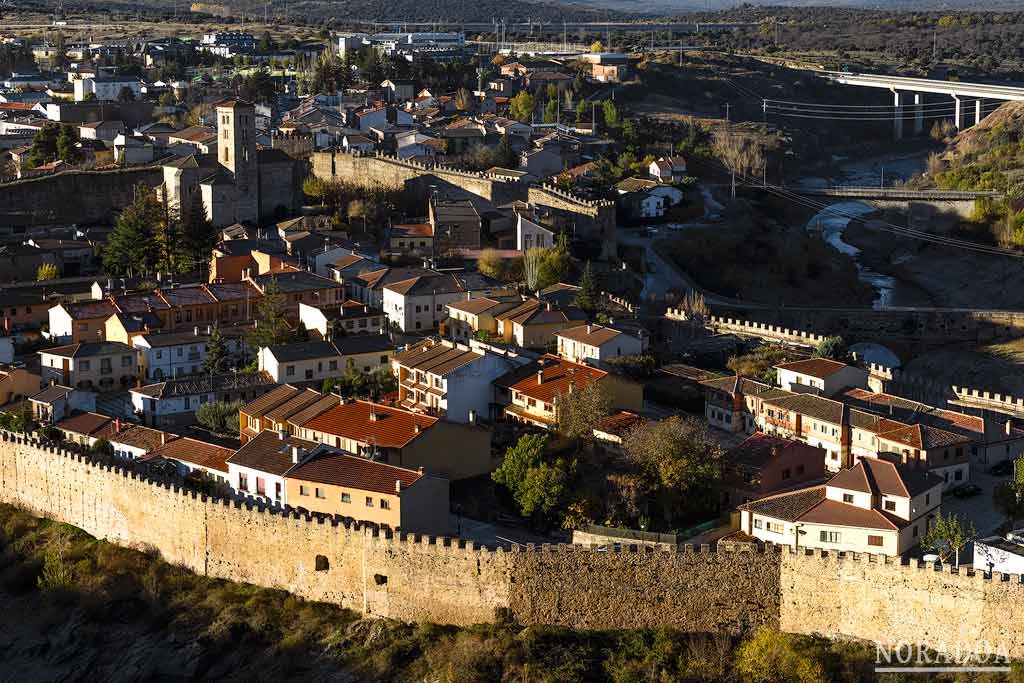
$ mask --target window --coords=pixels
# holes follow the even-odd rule
[[[338,368],[338,364],[336,360],[331,360],[333,361],[329,361],[329,370],[332,371],[336,371]]]
[[[786,468],[788,469],[783,469],[781,473],[781,477],[783,480],[788,479],[791,477],[791,473],[790,469]]]
[[[322,555],[315,555],[315,571],[329,571],[329,561],[327,557]]]
[[[162,359],[162,350],[157,350],[155,356],[158,359]]]
[[[887,500],[884,503],[884,508],[886,511],[893,512],[896,510],[896,505],[895,501]]]
[[[926,506],[930,504],[930,494],[926,494],[925,502]]]
[[[248,491],[248,475],[245,473],[239,473],[239,490],[244,491]]]
[[[256,493],[262,496],[266,495],[266,480],[262,477],[257,477],[256,482]]]
[[[300,485],[299,488],[299,492],[300,496],[308,496],[308,488],[304,485]]]
[[[290,366],[286,366],[286,375],[289,376],[294,376],[295,374],[295,366],[293,365],[288,365]]]
[[[805,466],[803,465],[798,465],[796,469],[796,472],[797,476],[803,475],[805,472]]]
[[[833,544],[841,542],[841,536],[840,532],[822,530],[820,533],[820,541],[824,543],[831,543]]]
[[[325,497],[324,490],[319,487],[315,487],[315,497],[320,499],[324,499]]]
[[[342,493],[341,496],[341,502],[344,503],[351,503],[351,495],[348,493]]]
[[[82,371],[89,371],[90,369],[90,361],[86,360],[80,361],[79,368]]]
[[[757,529],[762,529],[763,527],[763,523],[761,519],[758,518],[754,520],[754,528]]]
[[[958,469],[955,473],[954,478],[957,481],[961,481],[963,477],[963,471]]]
[[[912,536],[913,538],[917,538],[919,534],[918,528],[916,524],[912,529]]]
[[[853,504],[854,502],[854,498],[853,494],[844,493],[843,496],[843,502],[849,504]]]
[[[883,537],[876,535],[868,535],[868,546],[874,546],[879,547],[883,545]]]
[[[366,497],[365,500],[365,506],[368,507],[373,507],[374,505],[373,498],[371,497]]]
[[[388,359],[387,355],[381,355],[380,358],[379,362],[382,364],[387,364],[388,360]]]
[[[767,530],[771,532],[780,534],[784,533],[785,529],[783,523],[771,522],[766,522]]]
[[[386,509],[384,510],[390,509],[390,504],[388,503],[390,502],[385,499],[380,499],[379,502],[379,507],[382,509]]]

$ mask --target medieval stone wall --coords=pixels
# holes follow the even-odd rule
[[[14,181],[0,184],[0,224],[27,225],[88,223],[110,221],[133,200],[135,188],[139,183],[153,188],[164,182],[160,167],[137,167],[133,168],[101,171],[65,171],[51,175]]]
[[[878,556],[764,549],[632,549],[604,552],[583,545],[488,550],[455,540],[393,535],[339,520],[280,514],[234,501],[215,500],[132,475],[4,432],[0,434],[0,500],[49,518],[73,524],[95,536],[129,547],[156,549],[165,559],[202,574],[287,590],[310,599],[333,602],[370,615],[462,625],[508,618],[522,624],[557,624],[586,628],[630,628],[668,625],[694,632],[737,632],[765,623],[791,632],[873,640],[891,644],[906,641],[965,647],[984,642],[1015,657],[1024,656],[1024,587],[1019,576],[985,576],[949,568],[921,567]]]

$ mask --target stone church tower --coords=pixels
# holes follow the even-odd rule
[[[234,183],[234,206],[235,220],[256,222],[259,217],[259,184],[256,140],[255,109],[252,104],[241,101],[228,101],[217,104],[218,143],[217,162],[232,175]]]

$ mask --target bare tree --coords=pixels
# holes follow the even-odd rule
[[[736,199],[736,175],[746,176],[765,167],[764,142],[750,135],[736,132],[730,129],[720,129],[713,134],[713,149],[715,154],[731,173],[731,198]]]

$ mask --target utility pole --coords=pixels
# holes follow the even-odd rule
[[[933,44],[932,59],[933,65],[936,61],[937,57],[937,30],[933,28]]]
[[[730,111],[731,104],[726,102],[725,106],[726,110],[726,118],[727,122],[731,122]]]
[[[767,105],[767,100],[763,98],[762,104],[763,118],[763,122],[766,123]]]

